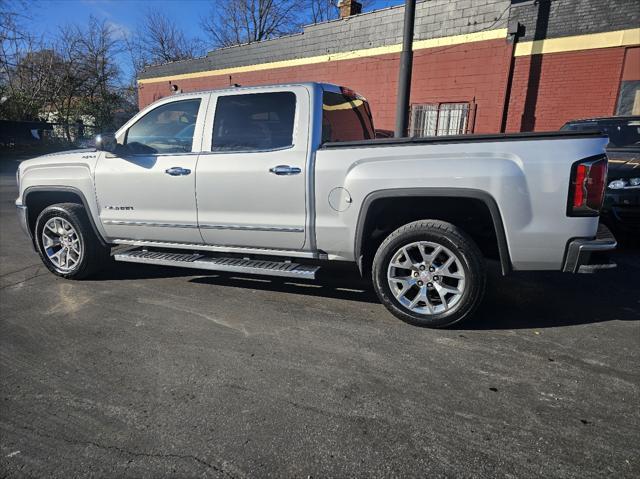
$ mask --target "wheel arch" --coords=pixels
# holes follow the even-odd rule
[[[108,246],[109,244],[105,239],[95,222],[88,202],[83,192],[78,188],[67,186],[33,186],[25,189],[23,196],[23,205],[27,207],[28,214],[27,223],[33,241],[35,241],[35,224],[38,217],[45,208],[54,204],[63,203],[72,203],[81,204],[84,208],[92,228],[101,245]]]
[[[462,188],[400,188],[380,190],[369,193],[363,201],[358,216],[355,235],[354,254],[360,272],[364,273],[366,268],[364,252],[365,252],[365,242],[370,232],[373,216],[375,216],[377,202],[392,200],[405,200],[409,198],[414,198],[422,200],[434,199],[441,203],[448,200],[463,199],[479,202],[486,208],[491,219],[491,226],[495,235],[498,257],[503,275],[507,275],[512,269],[505,229],[497,202],[489,193],[481,190]],[[415,218],[416,219],[442,219],[437,217]]]

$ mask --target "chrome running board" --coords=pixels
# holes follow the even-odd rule
[[[289,262],[282,262],[231,257],[217,257],[196,253],[177,253],[162,251],[135,250],[135,251],[116,252],[113,256],[116,261],[188,268],[250,274],[286,277],[313,280],[320,266],[305,265]]]
[[[110,243],[121,245],[135,246],[139,247],[148,248],[179,249],[188,250],[205,251],[215,253],[219,253],[251,255],[261,255],[289,257],[306,258],[313,259],[318,258],[318,254],[310,251],[263,248],[255,248],[235,246],[212,245],[197,243],[176,243],[145,240],[121,239],[113,239]],[[323,254],[324,253],[320,253],[320,258]]]

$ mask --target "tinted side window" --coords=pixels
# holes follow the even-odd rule
[[[145,115],[132,126],[128,130],[125,143],[129,151],[136,153],[144,153],[148,154],[159,153],[178,153],[191,152],[196,122],[201,99],[193,99],[173,102],[157,107]]]
[[[370,139],[375,138],[375,133],[368,103],[362,98],[356,98],[339,93],[329,92],[324,92],[323,97],[323,117],[322,136],[323,142],[329,142],[352,141]]]
[[[275,92],[273,93],[260,93],[222,96],[218,98],[216,107],[213,131],[212,146],[212,151],[254,151],[284,148],[293,145],[293,135],[296,101],[295,94],[291,92]]]

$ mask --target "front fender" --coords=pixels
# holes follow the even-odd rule
[[[20,176],[19,195],[16,201],[16,206],[28,206],[28,196],[35,192],[62,192],[73,193],[80,198],[98,237],[105,243],[106,234],[100,222],[95,220],[98,216],[99,209],[94,186],[94,172],[98,157],[103,152],[87,151],[82,151],[63,154],[56,154],[25,161],[20,166]]]

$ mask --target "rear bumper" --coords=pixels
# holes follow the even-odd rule
[[[26,206],[16,205],[17,211],[18,221],[23,232],[32,240],[32,236],[28,224],[28,210]]]
[[[580,238],[572,240],[568,244],[563,267],[563,272],[576,273],[591,273],[603,269],[615,268],[616,264],[608,258],[608,253],[615,249],[617,245],[616,239],[606,226],[600,224],[595,239],[590,239]]]

